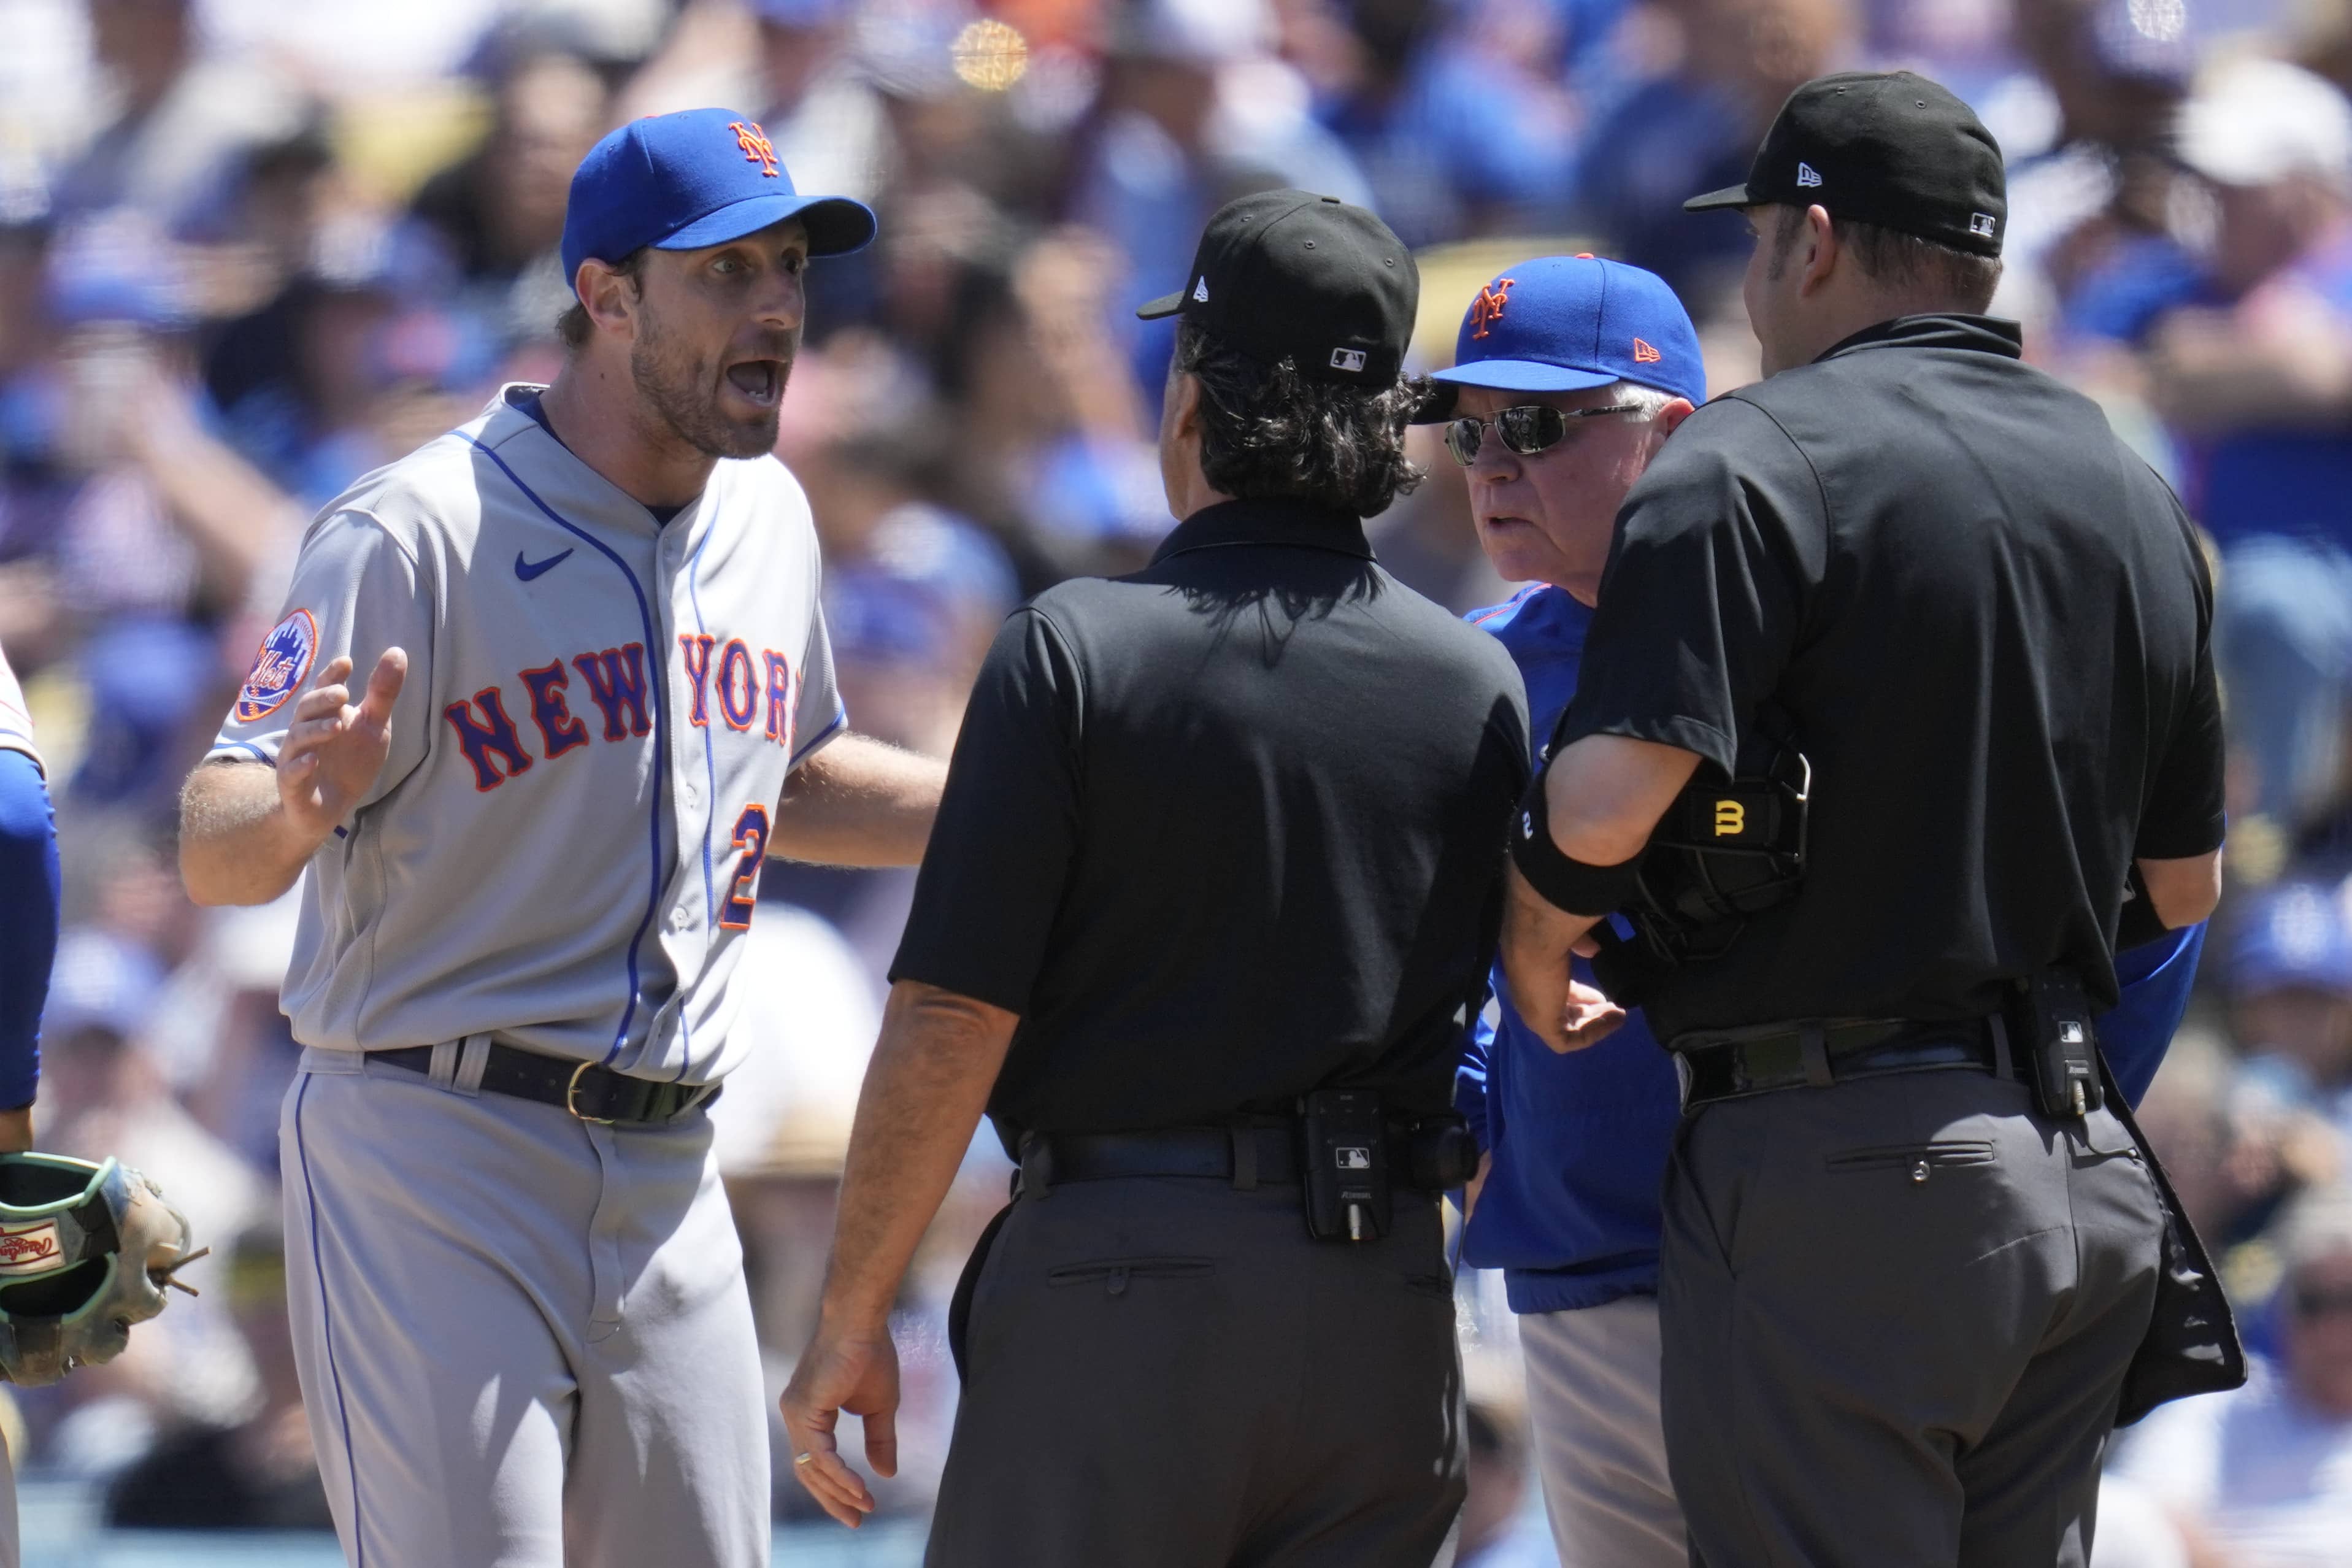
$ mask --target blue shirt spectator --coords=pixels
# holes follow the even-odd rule
[[[1367,61],[1361,79],[1320,108],[1321,119],[1361,163],[1385,222],[1408,244],[1418,247],[1498,228],[1525,230],[1549,227],[1564,206],[1576,144],[1570,100],[1559,85],[1502,54],[1479,35],[1476,19],[1442,34],[1431,24],[1435,6],[1425,6],[1412,27],[1374,26],[1391,7],[1359,7],[1354,19]]]

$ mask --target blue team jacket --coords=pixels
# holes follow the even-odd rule
[[[1561,1057],[1529,1032],[1512,1006],[1499,965],[1491,979],[1499,1024],[1479,1023],[1457,1077],[1455,1100],[1494,1161],[1464,1242],[1464,1263],[1505,1269],[1509,1304],[1518,1313],[1591,1307],[1627,1294],[1655,1293],[1661,1223],[1659,1194],[1679,1104],[1674,1070],[1639,1011],[1600,1046]],[[2135,1104],[2151,1080],[2186,1006],[2205,933],[2201,924],[2121,955],[2122,1002],[2100,1021],[2100,1034],[2117,1079]],[[1539,585],[1468,618],[1503,640],[1525,679],[1533,743],[1543,744],[1572,693],[1591,613],[1559,588]]]

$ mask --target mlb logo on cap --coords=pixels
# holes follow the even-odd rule
[[[1694,326],[1676,296],[1662,279],[1639,268],[1589,256],[1553,256],[1519,262],[1483,288],[1465,313],[1457,339],[1455,365],[1434,374],[1440,383],[1526,392],[1569,392],[1631,382],[1703,404],[1706,398],[1704,368]]]

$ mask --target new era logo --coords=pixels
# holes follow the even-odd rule
[[[1976,213],[1971,216],[1970,228],[1974,235],[1986,237],[1993,237],[1996,228],[1996,219],[1993,215]]]
[[[1633,340],[1633,355],[1635,362],[1646,363],[1657,363],[1662,359],[1661,352],[1638,336]]]
[[[1329,364],[1331,368],[1356,373],[1361,373],[1366,368],[1367,357],[1365,352],[1341,348],[1332,351]]]
[[[1204,274],[1197,281],[1192,296],[1194,301],[1206,303],[1209,299]]]
[[[1798,166],[1797,179],[1796,184],[1801,188],[1821,186],[1823,183],[1822,177],[1810,164],[1801,161]]]

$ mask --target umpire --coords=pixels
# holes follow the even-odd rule
[[[2222,760],[2205,570],[2179,504],[2087,401],[2022,363],[2017,325],[1989,317],[2005,211],[2000,152],[1970,111],[1935,83],[1905,74],[1830,76],[1797,89],[1761,145],[1748,183],[1692,204],[1744,210],[1758,239],[1743,290],[1768,378],[1692,415],[1625,500],[1575,693],[1518,833],[1503,960],[1523,1014],[1559,1050],[1598,1038],[1614,1012],[1566,970],[1598,912],[1643,905],[1686,843],[1755,839],[1798,874],[1759,882],[1738,915],[1643,951],[1675,959],[1643,997],[1683,1080],[1684,1117],[1666,1178],[1660,1303],[1667,1458],[1695,1551],[1706,1567],[2082,1564],[2088,1554],[2100,1457],[2111,1426],[2150,1398],[2126,1373],[2158,1323],[2163,1249],[2189,1252],[2092,1050],[2091,1011],[2116,1005],[2115,950],[2203,918],[2219,896]],[[2234,1358],[2225,1316],[2201,1308],[2207,1365]]]
[[[820,1328],[782,1400],[798,1476],[832,1514],[854,1524],[872,1499],[835,1449],[837,1411],[863,1415],[868,1460],[891,1474],[898,1371],[885,1318],[984,1107],[1021,1168],[1015,1195],[968,1266],[952,1326],[965,1384],[926,1560],[934,1568],[1423,1565],[1437,1552],[1462,1495],[1458,1372],[1437,1194],[1470,1174],[1475,1149],[1449,1104],[1453,1072],[1499,922],[1507,823],[1528,773],[1522,683],[1500,646],[1402,585],[1376,564],[1360,524],[1418,479],[1402,440],[1426,389],[1400,378],[1419,289],[1412,256],[1372,215],[1332,199],[1288,190],[1244,197],[1213,217],[1181,289],[1141,313],[1181,316],[1160,440],[1174,531],[1140,574],[1058,584],[1011,616],[986,661],[964,720],[852,1138]]]

